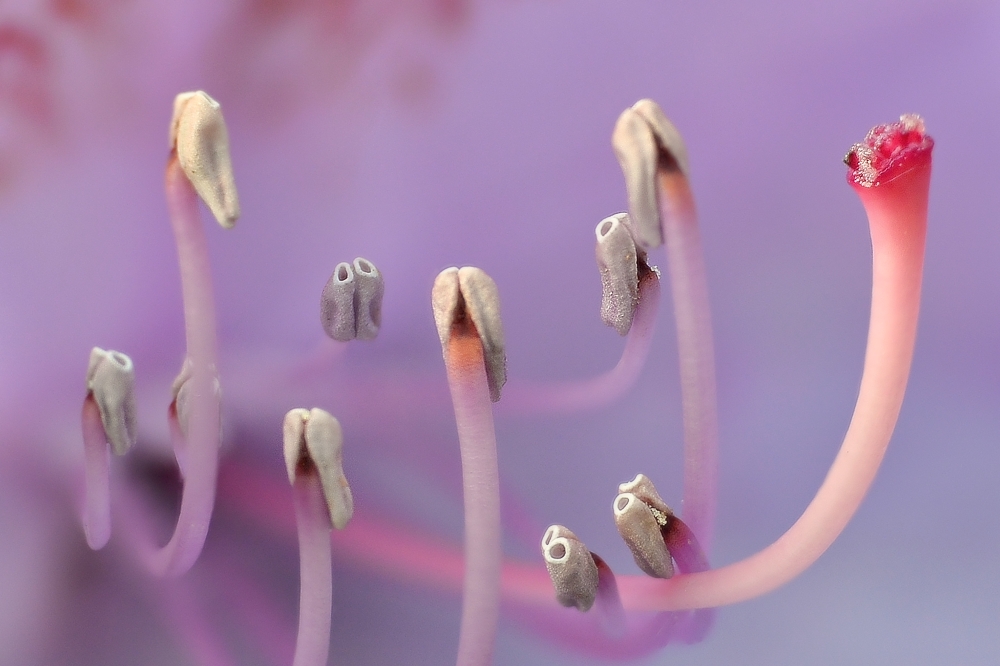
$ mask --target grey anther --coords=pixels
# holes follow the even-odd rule
[[[593,606],[599,586],[599,578],[597,566],[590,552],[574,533],[560,525],[552,525],[546,531],[541,542],[541,546],[546,566],[554,586],[557,599],[562,606],[575,607],[581,611],[587,611]]]
[[[626,335],[630,329],[638,301],[638,270],[639,254],[629,229],[628,213],[620,213],[604,219],[596,227],[596,257],[602,284],[601,318],[605,324],[616,329],[620,335]]]
[[[333,527],[343,530],[353,515],[353,497],[342,467],[343,436],[341,427],[337,419],[322,409],[315,408],[311,410],[293,409],[286,414],[283,425],[283,449],[289,480],[293,484],[302,467],[315,470],[319,478]]]
[[[340,262],[335,268],[333,273],[324,288],[321,297],[320,315],[323,328],[329,337],[342,342],[353,340],[356,336],[356,324],[354,304],[357,283],[352,265],[346,262]]]
[[[357,339],[364,340],[371,340],[377,336],[381,323],[381,311],[384,292],[384,281],[382,275],[373,263],[359,256],[353,263],[357,286],[355,294],[355,316],[357,335]]]
[[[642,249],[649,250],[662,244],[663,240],[660,222],[658,173],[659,169],[677,169],[686,177],[688,173],[688,160],[686,148],[680,134],[655,102],[645,98],[621,113],[612,135],[612,144],[624,175],[634,230],[635,241]]]
[[[231,229],[240,215],[240,209],[229,149],[228,133],[219,103],[202,91],[180,93],[175,99],[170,134],[170,145],[176,152],[178,161],[186,176],[221,226]]]
[[[661,530],[665,516],[657,516],[653,509],[633,493],[625,492],[616,497],[613,505],[614,517],[619,533],[631,551],[636,564],[648,575],[658,578],[670,578],[673,574],[673,565],[671,556],[665,544]]]
[[[633,105],[632,109],[642,117],[649,125],[654,135],[659,149],[662,168],[678,168],[687,178],[689,175],[689,162],[686,146],[680,133],[670,120],[666,116],[659,105],[651,99],[642,99]]]
[[[500,315],[499,295],[495,282],[481,269],[471,267],[453,268],[441,272],[436,279],[432,292],[432,306],[436,325],[442,345],[446,349],[456,327],[465,327],[471,323],[482,344],[487,376],[492,402],[500,400],[502,386],[506,381],[506,361],[504,337]]]
[[[665,526],[674,515],[672,511],[658,493],[652,481],[645,474],[638,474],[632,481],[620,484],[618,489],[619,493],[632,493],[652,509],[657,516],[661,526]]]
[[[190,409],[193,372],[193,366],[190,359],[186,358],[179,373],[172,383],[172,394],[173,404],[181,434],[186,438],[188,434],[188,428]],[[221,400],[221,387],[214,365],[208,369],[212,376],[212,388],[216,398]],[[221,441],[221,412],[219,428]]]
[[[116,351],[106,350],[95,347],[90,354],[86,381],[88,394],[92,396],[97,405],[104,431],[113,452],[117,455],[124,455],[135,444],[137,437],[136,412],[136,403],[134,390],[135,372],[133,363],[127,355]]]
[[[337,265],[322,292],[320,309],[321,323],[327,335],[336,340],[346,342],[354,339],[371,340],[377,336],[381,323],[381,310],[384,291],[384,281],[380,272],[373,263],[359,256],[351,263],[343,262]]]

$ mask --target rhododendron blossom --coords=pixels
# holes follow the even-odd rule
[[[0,11],[0,664],[343,664],[816,663],[990,663],[997,651],[996,523],[998,302],[994,96],[1000,14],[990,2],[842,3],[737,7],[431,0],[132,2],[125,0],[10,0]]]

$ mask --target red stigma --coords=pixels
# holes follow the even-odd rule
[[[845,157],[844,162],[849,167],[848,179],[850,183],[864,187],[875,187],[892,181],[928,159],[934,144],[933,140],[926,132],[923,120],[918,115],[908,114],[900,117],[898,122],[876,126],[870,130],[863,142],[854,145]]]

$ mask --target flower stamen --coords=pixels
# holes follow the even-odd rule
[[[497,401],[506,376],[506,359],[497,288],[493,280],[479,268],[448,268],[436,278],[432,293],[433,311],[442,346],[458,432],[462,460],[465,519],[465,568],[462,616],[457,661],[458,666],[482,666],[491,663],[499,614],[501,551],[500,496],[495,434],[491,402]]]

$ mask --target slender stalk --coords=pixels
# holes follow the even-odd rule
[[[456,328],[444,351],[449,386],[453,402],[462,458],[465,520],[465,560],[463,606],[457,662],[458,666],[481,666],[492,662],[500,599],[501,541],[499,478],[493,417],[482,345],[474,329],[470,332],[459,332]]]
[[[678,169],[660,168],[658,172],[660,191],[661,222],[667,254],[677,333],[684,433],[684,483],[682,513],[685,521],[696,535],[706,554],[710,553],[713,537],[716,502],[718,456],[718,437],[715,368],[712,329],[706,273],[694,201],[687,177]]]
[[[236,661],[231,657],[227,648],[217,633],[212,630],[208,617],[198,603],[192,582],[186,581],[172,581],[168,584],[161,583],[157,596],[169,623],[177,634],[184,650],[193,661],[200,666],[236,666]]]
[[[623,395],[634,385],[645,364],[652,341],[660,293],[659,278],[650,270],[641,280],[639,286],[639,299],[622,354],[614,368],[599,376],[586,380],[540,384],[523,383],[512,379],[505,387],[505,393],[501,408],[522,413],[570,413],[604,406],[610,404]]]
[[[84,402],[82,413],[82,427],[84,443],[85,473],[85,495],[82,520],[88,546],[94,550],[99,550],[107,544],[111,531],[110,496],[110,453],[98,406],[93,397],[88,396]]]
[[[840,450],[816,496],[796,523],[772,545],[744,560],[722,568],[655,583],[634,581],[622,585],[626,607],[641,609],[699,608],[732,604],[764,594],[788,582],[812,564],[838,536],[858,508],[878,470],[898,418],[911,365],[918,318],[926,226],[930,167],[929,150],[926,161],[894,180],[872,188],[858,188],[869,218],[873,251],[873,283],[870,325],[862,379],[853,418]]]
[[[318,475],[314,473],[298,474],[293,487],[294,502],[298,533],[300,558],[300,587],[298,631],[293,666],[321,666],[327,663],[330,641],[332,602],[332,572],[331,568],[330,517]]]
[[[219,402],[215,384],[216,350],[216,333],[214,301],[206,238],[200,218],[197,194],[180,167],[175,155],[172,155],[166,169],[166,193],[178,252],[184,305],[187,357],[192,365],[190,384],[190,406],[186,448],[182,455],[185,459],[184,484],[180,510],[174,533],[167,544],[149,558],[148,566],[158,575],[180,575],[187,571],[198,558],[206,537],[214,503],[219,441]]]

